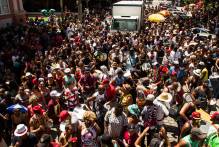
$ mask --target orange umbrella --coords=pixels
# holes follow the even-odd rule
[[[170,12],[167,10],[163,10],[158,13],[160,14],[166,17],[166,16],[170,16]]]

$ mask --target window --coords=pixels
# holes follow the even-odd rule
[[[123,31],[136,31],[137,29],[137,23],[138,23],[137,19],[114,19],[113,22],[113,29]]]
[[[9,13],[9,9],[8,0],[0,0],[0,15],[3,14],[8,14]]]

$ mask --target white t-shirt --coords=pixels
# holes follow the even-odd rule
[[[207,135],[208,136],[213,133],[217,132],[217,129],[213,126],[211,125],[208,130]],[[219,128],[219,124],[214,124],[215,126]]]
[[[176,52],[172,50],[170,53],[170,55],[172,62],[174,61],[178,61],[179,59],[180,57],[181,59],[181,53],[178,51],[176,51]]]
[[[163,125],[163,121],[165,117],[169,115],[169,111],[165,105],[166,104],[164,104],[156,99],[155,99],[153,103],[157,106],[158,106],[157,118],[157,122],[159,125]]]

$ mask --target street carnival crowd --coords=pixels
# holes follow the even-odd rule
[[[146,20],[144,26],[141,31],[137,33],[129,32],[125,33],[117,32],[110,32],[110,24],[103,19],[110,15],[106,10],[92,11],[85,14],[82,23],[71,14],[64,16],[64,20],[51,21],[47,24],[37,19],[10,26],[0,30],[0,130],[0,147],[81,147],[135,147],[143,146],[158,147],[168,147],[172,146],[183,147],[193,147],[204,146],[215,147],[219,146],[218,136],[219,120],[219,112],[212,109],[216,106],[216,101],[219,96],[219,59],[218,22],[218,16],[208,16],[202,11],[194,11],[191,18],[170,17],[161,23],[152,23]],[[216,34],[216,39],[210,36],[204,39],[190,32],[192,27],[207,27]],[[175,144],[167,137],[168,124],[164,123],[169,116],[177,123],[174,136],[176,140]],[[160,10],[160,7],[148,7],[145,11],[145,16]],[[211,123],[204,120],[200,109],[210,115]],[[201,126],[208,124],[209,128],[204,132]]]

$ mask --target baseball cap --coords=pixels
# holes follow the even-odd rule
[[[195,127],[191,129],[191,135],[198,137],[200,139],[204,139],[206,136],[207,135],[203,133],[200,129],[201,128],[197,128]]]
[[[60,112],[59,117],[60,118],[59,121],[61,122],[67,119],[67,117],[71,116],[70,115],[68,111],[66,110],[64,110]]]
[[[192,119],[200,119],[201,118],[201,114],[198,112],[193,112],[192,115]]]
[[[219,121],[219,112],[214,112],[214,113],[210,115],[212,121],[216,121],[214,120]]]

